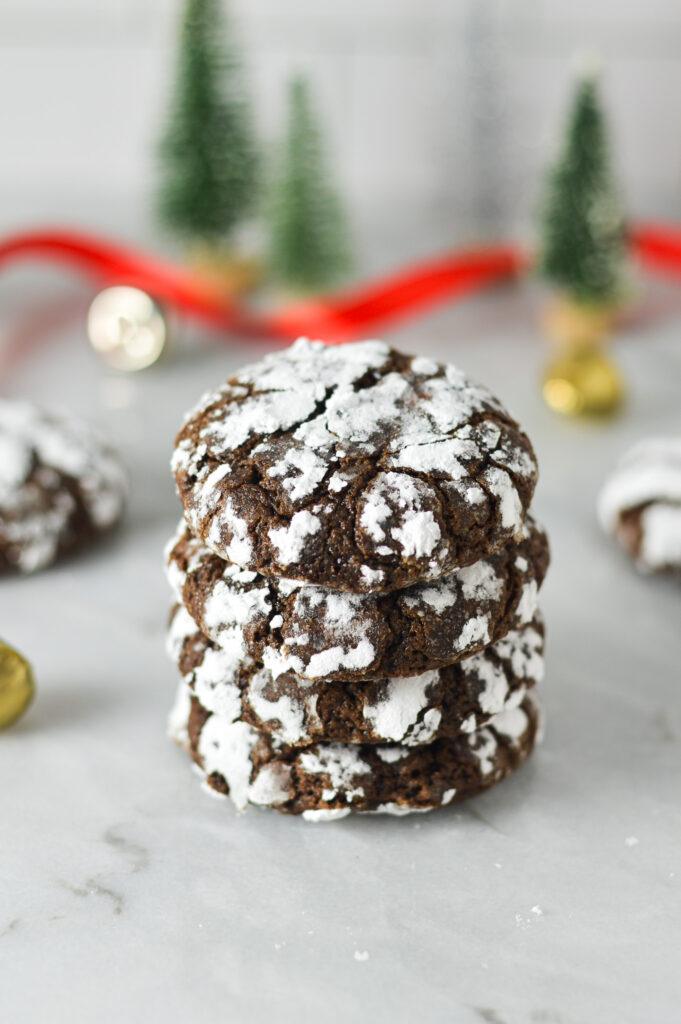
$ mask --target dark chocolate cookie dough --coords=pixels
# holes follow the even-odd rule
[[[345,816],[352,811],[400,814],[428,810],[466,799],[498,783],[524,762],[534,747],[539,725],[539,710],[529,694],[519,707],[501,713],[479,730],[416,747],[393,744],[384,747],[358,744],[320,743],[301,748],[286,747],[242,722],[236,722],[208,713],[183,685],[169,723],[173,736],[186,747],[203,772],[209,788],[230,797],[239,810],[250,804],[272,807],[283,813],[300,814],[309,820],[328,820]]]
[[[548,545],[545,533],[528,518],[523,538],[489,557],[439,579],[387,594],[351,594],[287,580],[269,579],[220,560],[183,526],[168,547],[168,576],[174,591],[202,632],[231,655],[234,661],[249,657],[261,662],[275,677],[289,670],[307,679],[365,680],[415,675],[456,662],[499,640],[510,630],[530,623],[535,616],[537,593],[548,565]]]
[[[489,556],[520,534],[536,483],[537,465],[529,440],[499,402],[483,387],[469,382],[455,367],[397,353],[382,342],[370,341],[333,347],[301,339],[287,350],[246,368],[201,401],[177,436],[172,464],[187,523],[213,552],[241,568],[359,593],[385,592],[437,577]]]
[[[168,650],[188,687],[205,709],[231,721],[242,721],[290,746],[305,746],[318,741],[384,744],[388,742],[414,746],[478,729],[493,716],[518,706],[527,692],[543,675],[543,627],[540,617],[521,629],[512,631],[496,644],[454,665],[415,676],[364,682],[323,681],[314,683],[288,672],[274,678],[271,672],[249,658],[237,662],[198,631],[187,611],[181,606],[174,607],[168,638]]]
[[[126,491],[125,473],[118,458],[90,427],[69,417],[50,414],[25,401],[0,400],[0,572],[16,570],[29,573],[45,567],[62,555],[89,542],[96,535],[113,527],[122,515]]]

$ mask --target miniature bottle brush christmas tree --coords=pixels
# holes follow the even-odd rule
[[[296,76],[289,84],[287,135],[283,146],[270,204],[270,259],[273,275],[286,287],[294,291],[313,292],[337,283],[350,268],[347,227],[340,200],[329,181],[322,147],[321,132],[311,105],[306,80]]]
[[[580,77],[569,116],[564,143],[558,159],[549,172],[541,218],[540,273],[559,293],[545,320],[545,328],[563,350],[546,372],[543,391],[548,404],[558,411],[570,414],[610,412],[620,404],[624,392],[619,374],[601,347],[611,330],[614,312],[624,295],[625,253],[625,227],[610,164],[605,120],[600,106],[597,77],[591,72]]]
[[[160,180],[156,202],[159,221],[167,231],[193,247],[194,262],[225,261],[224,247],[237,227],[254,212],[258,196],[258,162],[249,106],[243,91],[241,68],[235,48],[230,42],[230,23],[223,18],[221,0],[188,0],[181,27],[177,77],[168,121],[159,144]]]

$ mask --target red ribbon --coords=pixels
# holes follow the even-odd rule
[[[657,223],[643,223],[633,228],[629,234],[632,251],[646,269],[656,272],[669,277],[681,277],[681,228]]]
[[[241,303],[226,301],[223,295],[199,276],[185,268],[147,252],[70,230],[52,230],[20,233],[0,243],[0,268],[11,261],[39,258],[69,264],[94,276],[100,287],[115,284],[134,286],[150,293],[156,300],[232,333],[287,341],[302,334],[340,343],[432,307],[444,301],[472,293],[494,283],[515,277],[529,268],[531,258],[516,245],[503,244],[454,252],[339,293],[291,304],[261,314]],[[631,250],[645,268],[675,277],[681,277],[681,229],[658,224],[642,224],[630,231]]]
[[[339,341],[347,340],[451,298],[478,290],[487,285],[520,274],[529,264],[528,258],[513,245],[501,245],[452,253],[338,294],[298,302],[264,313],[255,312],[241,303],[229,302],[214,288],[193,272],[150,253],[71,231],[53,230],[18,234],[0,243],[0,267],[10,261],[39,258],[70,264],[94,276],[100,285],[130,285],[146,291],[157,300],[233,333],[285,340],[304,335]]]

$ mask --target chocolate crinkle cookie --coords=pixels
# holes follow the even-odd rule
[[[538,590],[544,578],[549,558],[546,534],[529,518],[520,539],[485,559],[433,581],[385,594],[352,594],[283,579],[267,578],[219,559],[182,524],[167,551],[168,578],[179,602],[183,603],[201,630],[236,660],[248,656],[262,662],[275,676],[289,670],[308,679],[361,680],[413,675],[456,662],[502,638],[510,630],[532,622],[536,611]]]
[[[671,438],[655,438],[642,441],[627,452],[602,489],[598,503],[599,518],[604,530],[615,537],[643,571],[680,573],[681,569],[681,437]]]
[[[486,388],[468,381],[456,367],[400,354],[378,340],[333,347],[301,339],[291,347],[246,368],[200,402],[176,437],[173,469],[186,520],[193,533],[218,556],[243,569],[269,577],[280,576],[358,593],[386,592],[439,577],[490,556],[521,534],[536,482],[537,466],[531,444],[516,422]]]
[[[17,571],[28,573],[44,568],[61,556],[88,543],[97,535],[111,529],[121,519],[127,490],[125,472],[118,457],[89,426],[68,416],[47,413],[26,401],[0,400],[0,572]]]
[[[250,658],[234,661],[229,652],[215,645],[199,631],[184,607],[174,607],[168,634],[168,650],[190,692],[195,695],[204,709],[232,722],[242,721],[290,746],[304,746],[317,741],[382,744],[396,741],[406,746],[423,745],[437,739],[475,731],[494,716],[519,706],[526,694],[543,676],[543,624],[539,615],[528,625],[508,633],[503,639],[483,651],[453,665],[414,676],[359,682],[333,680],[312,682],[289,671],[275,677],[266,667]]]
[[[171,735],[186,748],[203,773],[209,790],[230,798],[241,811],[249,804],[268,806],[286,814],[300,814],[309,821],[325,821],[343,817],[354,811],[401,815],[416,811],[425,811],[464,800],[496,784],[521,765],[532,751],[540,728],[540,709],[529,693],[519,706],[502,712],[478,730],[414,747],[399,744],[375,745],[326,742],[300,748],[287,746],[247,724],[208,712],[182,683],[170,721]]]

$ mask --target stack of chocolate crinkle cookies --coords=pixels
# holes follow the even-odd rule
[[[474,795],[498,783],[528,758],[538,737],[540,713],[532,690],[543,674],[543,625],[536,598],[548,564],[547,536],[528,514],[538,472],[530,440],[495,398],[452,366],[398,353],[380,340],[333,346],[301,339],[288,349],[247,367],[200,401],[178,434],[172,465],[185,515],[167,550],[168,576],[175,598],[167,644],[183,679],[171,718],[171,734],[189,751],[211,791],[229,797],[240,810],[253,803],[316,821],[334,820],[355,811],[401,814],[444,806]]]

